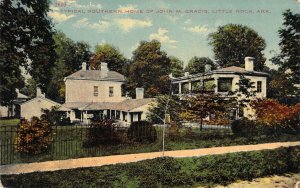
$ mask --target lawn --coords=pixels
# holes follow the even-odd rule
[[[96,147],[85,147],[84,144],[87,140],[88,136],[88,128],[83,126],[60,126],[54,127],[53,140],[49,151],[38,155],[22,155],[16,152],[15,150],[16,126],[6,126],[0,128],[1,154],[1,164],[20,163],[35,162],[51,160],[60,160],[74,158],[88,157],[135,153],[152,152],[162,151],[162,128],[156,126],[158,138],[154,143],[146,143],[130,142],[126,139],[122,143],[111,145],[103,145]],[[171,135],[168,128],[166,131],[165,148],[167,150],[173,150],[190,149],[238,145],[274,142],[295,141],[300,140],[300,135],[261,136],[246,138],[248,137],[236,137],[226,130],[207,130],[201,131],[198,129],[192,129],[192,131],[182,131],[176,135]],[[126,131],[119,131],[119,135],[123,138],[126,138]]]
[[[215,155],[196,158],[160,158],[142,161],[134,163],[111,165],[101,167],[73,169],[50,172],[37,172],[28,174],[12,175],[6,175],[1,177],[4,186],[13,187],[106,187],[185,187],[208,186],[213,186],[217,184],[227,185],[238,180],[251,180],[254,178],[263,177],[276,174],[281,174],[293,172],[299,172],[300,168],[300,146],[286,148],[280,148],[273,150],[268,150],[247,152],[233,153],[222,155]]]

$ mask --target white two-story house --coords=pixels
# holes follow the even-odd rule
[[[129,123],[135,121],[145,120],[148,108],[153,99],[149,98],[144,98],[144,88],[136,88],[136,99],[133,99],[122,96],[121,86],[125,81],[125,77],[121,74],[117,72],[108,70],[107,63],[101,63],[101,70],[88,70],[86,63],[82,63],[82,69],[64,78],[65,84],[65,103],[61,109],[62,111],[66,111],[68,116],[72,122],[78,121],[80,122],[89,123],[90,119],[95,118],[99,118],[101,119],[106,118],[113,119]]]
[[[262,98],[266,97],[267,93],[267,78],[268,74],[263,72],[254,71],[254,58],[250,57],[245,57],[245,68],[233,66],[228,67],[215,70],[210,70],[210,66],[206,66],[205,69],[206,69],[204,73],[189,75],[187,72],[183,77],[173,78],[171,79],[172,81],[173,94],[183,95],[186,94],[194,94],[199,92],[210,93],[217,93],[226,96],[229,91],[235,91],[238,89],[239,85],[238,85],[241,75],[248,79],[252,82],[254,82],[254,88],[252,89],[256,91],[256,98]],[[249,117],[253,114],[253,110],[249,108],[244,108],[244,115]]]

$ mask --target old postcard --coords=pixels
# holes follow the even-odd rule
[[[292,0],[112,0],[1,0],[0,97],[0,122],[1,186],[8,187],[220,187],[300,187],[300,0]]]

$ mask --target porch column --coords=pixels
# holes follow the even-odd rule
[[[182,92],[182,83],[178,83],[179,85],[179,94],[183,93]]]
[[[214,91],[215,89],[215,93],[218,93],[218,80],[219,78],[218,77],[214,77],[214,82],[215,86]]]
[[[193,92],[192,91],[192,85],[191,81],[188,82],[189,86],[188,84],[189,89],[189,93]]]

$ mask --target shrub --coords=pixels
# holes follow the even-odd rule
[[[107,119],[103,119],[105,120],[96,120],[92,122],[89,128],[88,135],[88,139],[85,143],[84,145],[87,147],[97,146],[111,144],[115,144],[119,143],[121,139],[119,137],[113,120]]]
[[[233,133],[238,136],[253,136],[258,134],[258,128],[255,122],[251,120],[245,118],[243,119],[236,120],[232,122],[231,127]]]
[[[26,120],[22,120],[19,127],[18,126],[16,142],[17,150],[17,151],[21,153],[32,154],[38,154],[43,152],[49,149],[51,144],[52,138],[52,130],[51,126],[49,122],[45,117],[46,116],[42,116],[40,120],[38,117],[32,117],[31,122],[29,122]]]
[[[99,187],[135,187],[131,186],[133,182],[138,187],[195,187],[201,184],[212,186],[216,184],[226,185],[238,180],[250,180],[254,178],[262,177],[277,174],[288,173],[292,172],[297,173],[300,169],[300,146],[285,148],[280,148],[273,150],[269,150],[246,152],[232,153],[221,155],[213,155],[200,157],[180,158],[158,158],[150,160],[141,161],[134,163],[121,164],[90,168],[82,168],[49,172],[37,172],[25,174],[13,175],[5,175],[1,176],[2,183],[6,187]]]
[[[135,122],[132,122],[128,130],[127,135],[129,139],[134,141],[141,142],[147,141],[148,142],[152,142],[156,141],[157,137],[156,130],[155,128],[150,122],[146,121],[139,121]]]

